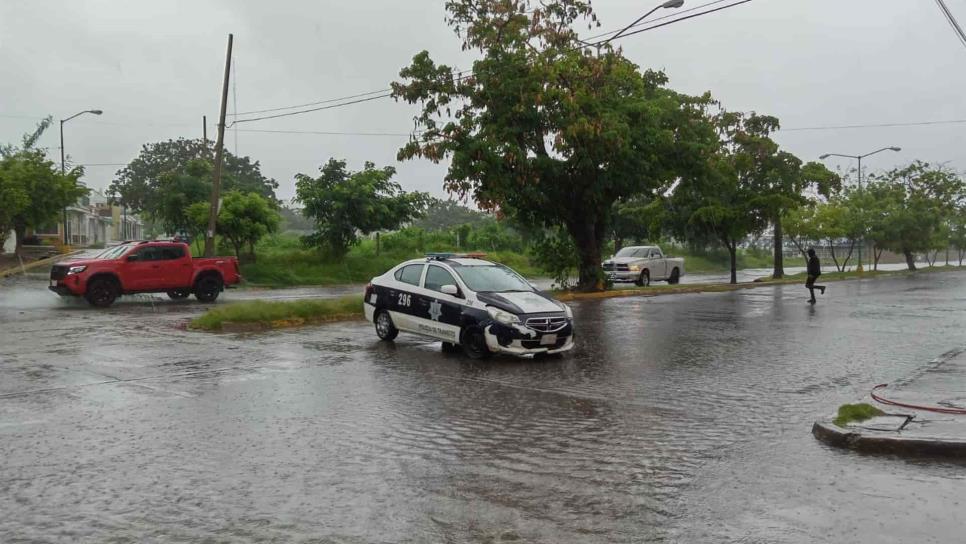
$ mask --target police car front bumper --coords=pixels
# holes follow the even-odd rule
[[[562,353],[570,350],[574,347],[572,322],[561,329],[551,333],[542,333],[519,325],[515,326],[498,323],[492,323],[484,328],[484,334],[488,348],[492,352],[509,354],[519,356]]]

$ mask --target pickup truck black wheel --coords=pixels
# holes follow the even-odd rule
[[[382,341],[392,341],[397,337],[399,332],[397,328],[396,328],[388,311],[384,310],[380,310],[375,317],[375,327],[377,335]]]
[[[634,284],[640,287],[644,287],[649,286],[650,280],[649,271],[645,270],[641,272],[641,273],[637,280],[636,280]]]
[[[181,300],[185,299],[190,296],[191,292],[185,289],[186,290],[179,290],[169,291],[166,293],[169,298],[173,300]]]
[[[668,284],[678,284],[680,281],[680,272],[678,268],[674,268],[668,280]]]
[[[85,299],[93,306],[104,308],[111,306],[119,294],[119,288],[116,281],[108,278],[96,278],[88,284],[85,295]]]
[[[470,359],[481,360],[490,357],[491,353],[487,346],[483,330],[477,327],[472,327],[463,332],[462,346],[465,353]]]
[[[207,303],[214,302],[218,297],[222,289],[223,285],[221,278],[214,275],[207,275],[197,280],[194,289],[194,293],[198,301]]]

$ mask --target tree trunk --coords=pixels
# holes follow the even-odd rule
[[[903,251],[906,261],[908,269],[914,271],[917,269],[916,266],[914,256],[911,251]]]
[[[843,271],[838,262],[835,252],[833,242],[829,239],[827,245],[832,259],[837,271],[842,272]]]
[[[249,242],[250,262],[255,264],[256,260],[256,255],[254,245],[255,242],[250,240]]]
[[[778,279],[784,277],[783,260],[783,229],[780,216],[774,220],[774,234],[773,238],[774,256],[774,263],[773,278]]]
[[[726,244],[729,253],[730,261],[730,284],[737,284],[737,241],[728,240]]]
[[[567,229],[574,241],[579,259],[578,270],[578,282],[577,289],[583,291],[596,291],[603,290],[604,284],[602,279],[601,258],[601,253],[604,229],[599,227],[598,222],[584,216],[583,221],[567,223]]]
[[[618,236],[615,236],[614,243],[614,253],[615,255],[622,249],[623,245],[623,238]]]
[[[874,271],[877,271],[879,261],[884,250],[884,248],[880,248],[873,244],[874,267]]]
[[[15,238],[15,255],[19,258],[23,258],[23,240],[26,234],[26,224],[16,224],[16,222],[14,226]]]
[[[945,266],[949,266],[949,248],[947,247],[945,251]]]
[[[848,253],[846,255],[844,260],[842,264],[842,271],[845,271],[847,268],[847,264],[851,258],[854,250],[855,245],[855,241],[851,241],[850,244]]]
[[[966,249],[960,249],[962,250],[958,250],[958,257],[959,265],[961,268],[964,258],[965,256],[966,258]]]

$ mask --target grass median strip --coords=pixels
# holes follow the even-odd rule
[[[857,404],[845,404],[839,407],[837,416],[832,422],[839,427],[845,427],[848,423],[864,421],[884,414],[883,411],[867,403],[859,403]]]
[[[347,296],[342,298],[299,300],[272,302],[259,300],[227,304],[210,310],[191,322],[190,328],[209,331],[217,331],[233,328],[257,330],[353,319],[357,319],[363,316],[363,304],[361,296]]]

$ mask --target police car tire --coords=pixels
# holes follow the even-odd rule
[[[483,330],[478,327],[472,327],[467,329],[463,332],[461,344],[465,353],[469,358],[479,360],[488,358],[491,354],[486,344],[485,336]]]
[[[398,336],[399,331],[395,326],[389,313],[385,310],[379,310],[374,319],[377,336],[384,341],[392,341]],[[380,328],[381,323],[379,322],[384,319],[386,323],[382,323],[382,328]]]
[[[462,351],[459,345],[444,341],[442,344],[442,351],[448,353],[452,353]]]

